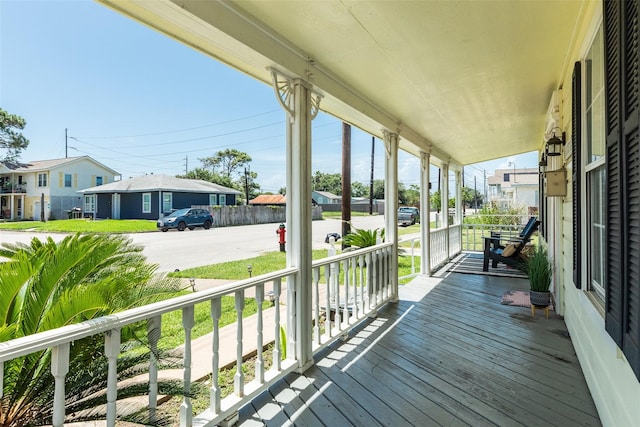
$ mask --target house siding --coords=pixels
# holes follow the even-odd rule
[[[151,192],[151,213],[142,213],[142,193],[121,193],[120,216],[121,219],[143,219],[156,220],[159,216],[159,191]],[[111,198],[112,193],[106,194]]]
[[[584,196],[584,181],[580,185],[580,192],[576,195],[573,190],[573,170],[580,167],[573,162],[572,123],[572,104],[573,94],[572,83],[573,67],[569,67],[558,86],[563,88],[562,93],[561,111],[562,129],[568,133],[564,156],[564,166],[567,170],[567,196],[560,200],[555,209],[549,204],[548,218],[561,233],[554,235],[550,233],[546,236],[551,245],[560,245],[560,250],[555,254],[557,267],[555,278],[557,312],[563,315],[603,425],[608,426],[635,426],[640,418],[640,406],[638,402],[640,395],[640,384],[624,354],[605,329],[604,307],[592,298],[588,291],[586,271],[587,250],[584,246],[576,248],[574,244],[576,237],[574,231],[582,233],[586,226],[585,216],[574,218],[575,209],[584,213],[587,208]],[[572,64],[583,59],[593,36],[602,19],[602,2],[585,3],[582,25],[576,29],[577,40],[566,62]],[[582,262],[574,260],[574,256],[582,257]],[[574,276],[574,266],[581,269]],[[574,196],[579,206],[574,207]]]
[[[171,192],[173,196],[173,209],[189,208],[195,205],[198,206],[209,206],[209,193],[203,194],[197,193]],[[231,196],[227,195],[227,199]]]
[[[96,194],[96,218],[106,219],[112,217],[112,199],[110,194]]]

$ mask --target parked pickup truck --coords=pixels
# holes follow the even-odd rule
[[[398,211],[398,225],[403,226],[407,226],[412,225],[420,221],[419,209],[415,207],[400,207]]]

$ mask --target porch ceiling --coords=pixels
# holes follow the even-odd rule
[[[545,117],[551,96],[568,66],[567,58],[585,1],[365,1],[335,0],[313,1],[254,0],[231,2],[191,0],[97,0],[235,68],[266,83],[270,83],[270,66],[290,76],[308,79],[323,97],[321,109],[379,137],[383,128],[400,131],[401,148],[415,154],[430,148],[436,157],[463,165],[538,149],[543,139]]]

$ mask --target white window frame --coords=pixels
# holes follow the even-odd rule
[[[582,177],[582,191],[584,203],[583,242],[582,263],[586,277],[586,290],[593,293],[600,301],[604,302],[606,287],[606,242],[602,239],[606,239],[606,203],[601,203],[602,211],[598,214],[603,219],[599,224],[594,217],[592,197],[598,197],[601,191],[592,187],[599,172],[604,169],[604,176],[602,184],[606,186],[606,135],[604,119],[602,119],[600,137],[602,138],[603,154],[594,160],[591,158],[593,134],[588,132],[588,125],[589,111],[595,111],[599,106],[602,117],[604,117],[605,101],[604,77],[601,78],[602,85],[597,92],[591,94],[591,99],[588,98],[588,87],[591,83],[588,79],[587,59],[593,51],[593,47],[600,33],[600,42],[603,43],[603,36],[604,30],[602,20],[593,31],[593,37],[588,46],[584,55],[582,77],[582,120],[583,124],[582,133],[582,142],[583,146],[581,164],[583,168]],[[601,57],[599,63],[603,67],[600,71],[601,76],[604,76],[604,67],[605,58]],[[598,52],[604,54],[603,45]],[[598,240],[596,232],[601,236]]]
[[[218,204],[221,206],[226,206],[226,194],[219,194],[218,200]]]
[[[169,211],[173,208],[173,202],[172,193],[170,192],[163,192],[162,195],[162,211],[163,213]]]
[[[209,206],[216,206],[217,204],[217,194],[209,194]]]
[[[151,193],[142,193],[142,213],[151,213]]]
[[[85,195],[84,198],[84,212],[89,213],[95,213],[95,195]]]
[[[37,178],[37,184],[38,188],[43,188],[48,186],[48,174],[46,173],[38,173]]]

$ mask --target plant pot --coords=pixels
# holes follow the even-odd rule
[[[550,291],[536,291],[530,290],[530,300],[531,304],[540,307],[546,307],[550,305]]]

